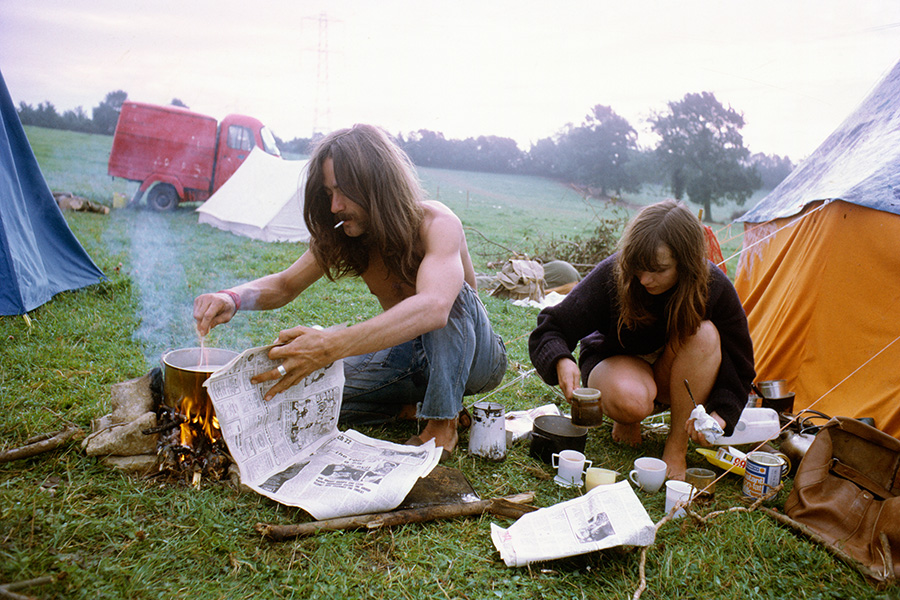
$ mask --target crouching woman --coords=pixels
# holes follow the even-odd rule
[[[670,409],[670,429],[662,457],[668,466],[668,478],[684,479],[688,440],[708,445],[689,417],[696,400],[730,435],[745,405],[755,376],[752,344],[745,314],[734,287],[725,274],[708,259],[707,243],[701,222],[683,204],[668,200],[643,208],[627,226],[616,253],[599,263],[558,305],[541,310],[528,344],[532,363],[546,384],[558,385],[569,401],[575,388],[585,386],[599,389],[603,413],[613,421],[613,440],[635,446],[641,442],[641,421],[655,412]],[[578,363],[572,354],[580,341]]]

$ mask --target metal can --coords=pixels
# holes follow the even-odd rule
[[[503,461],[506,457],[506,436],[504,407],[498,403],[484,401],[474,402],[472,409],[472,422],[469,440],[469,454],[495,461]]]
[[[780,484],[787,471],[787,463],[783,457],[769,452],[756,451],[748,453],[746,457],[745,472],[742,489],[743,495],[753,498],[760,498],[766,495],[774,488]]]

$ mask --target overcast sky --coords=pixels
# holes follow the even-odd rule
[[[376,123],[397,134],[422,129],[443,132],[449,139],[491,134],[515,139],[523,150],[569,123],[579,124],[594,104],[609,105],[642,134],[642,143],[651,144],[645,119],[688,93],[707,91],[745,115],[744,142],[754,152],[788,155],[796,161],[811,153],[900,59],[900,0],[626,0],[561,0],[554,2],[523,0],[258,0],[237,2],[232,0],[0,0],[0,68],[16,104],[51,101],[60,113],[81,106],[88,114],[111,90],[125,90],[131,100],[165,104],[177,97],[194,110],[220,118],[233,111],[261,118],[284,140],[362,122]]]

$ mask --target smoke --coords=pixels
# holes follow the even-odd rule
[[[179,249],[191,247],[171,227],[169,216],[149,211],[140,211],[136,218],[131,219],[129,231],[131,266],[131,275],[138,294],[140,323],[133,335],[134,339],[142,345],[145,358],[150,365],[158,366],[160,357],[168,350],[199,345],[192,315],[193,296],[189,291]]]
[[[230,272],[207,272],[197,268],[212,244],[221,241],[218,232],[199,231],[195,216],[180,209],[170,214],[138,208],[113,211],[110,217],[113,222],[104,232],[104,241],[111,255],[125,255],[137,303],[138,325],[131,338],[140,346],[149,369],[159,365],[162,357],[169,350],[200,346],[193,316],[193,300],[196,295],[229,287],[238,283]],[[205,342],[206,347],[220,348],[239,352],[256,345],[251,341],[254,324],[248,317],[251,313],[240,313],[229,323],[214,329]]]

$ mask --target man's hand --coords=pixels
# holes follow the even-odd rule
[[[197,330],[200,336],[206,336],[212,328],[220,324],[229,322],[237,312],[237,306],[229,294],[218,292],[199,295],[194,301],[193,316],[197,323]]]
[[[267,393],[264,400],[269,401],[277,394],[289,388],[317,370],[326,367],[337,359],[334,351],[337,339],[336,332],[322,330],[309,327],[300,326],[281,331],[273,347],[268,354],[270,359],[281,362],[280,366],[285,372],[284,376],[277,368],[256,375],[250,380],[253,384],[280,379]]]
[[[558,361],[556,366],[559,385],[566,399],[571,402],[574,390],[580,387],[581,375],[578,365],[571,358],[563,358]]]

